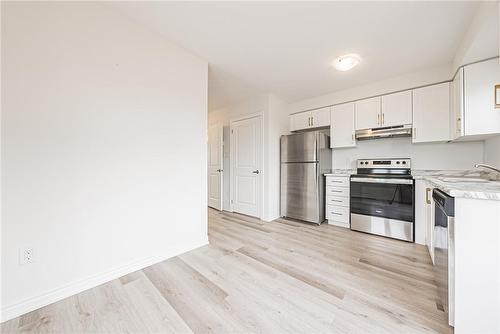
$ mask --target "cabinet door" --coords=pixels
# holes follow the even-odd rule
[[[463,90],[464,89],[463,74],[464,71],[462,66],[458,71],[456,75],[451,84],[451,96],[450,100],[451,104],[450,121],[450,138],[455,139],[464,135],[463,130],[464,129],[463,122],[464,118],[463,117],[464,106],[463,103],[464,99]]]
[[[362,100],[355,102],[355,118],[356,130],[374,128],[381,127],[380,118],[381,105],[380,101],[381,101],[380,97],[373,98]]]
[[[443,83],[413,90],[413,143],[444,141],[450,140],[450,83]]]
[[[355,103],[348,103],[332,107],[331,116],[330,138],[331,148],[351,147],[356,146],[355,137]]]
[[[430,206],[432,202],[432,189],[426,181],[422,180],[416,180],[415,185],[415,243],[425,245],[429,245],[428,240],[430,243],[430,230],[431,226],[430,217]]]
[[[312,127],[316,128],[317,127],[326,127],[330,126],[330,110],[329,106],[324,108],[313,110],[311,112],[311,117],[312,117],[311,121]]]
[[[464,67],[464,91],[465,99],[464,103],[465,115],[465,136],[495,134],[500,133],[500,109],[495,109],[494,102],[494,97],[495,85],[500,83],[500,66],[498,58],[469,65]]]
[[[295,131],[310,128],[311,126],[311,112],[307,111],[309,112],[304,112],[291,115],[290,116],[290,131]]]
[[[394,126],[410,124],[412,123],[412,94],[411,90],[401,92],[382,96],[381,99],[381,123],[383,127],[390,126]]]

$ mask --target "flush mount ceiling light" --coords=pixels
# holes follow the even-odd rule
[[[351,69],[357,65],[361,60],[360,56],[356,54],[349,54],[339,57],[334,60],[333,65],[337,70],[342,71],[346,71]]]

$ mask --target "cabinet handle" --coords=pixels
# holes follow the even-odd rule
[[[431,204],[430,197],[429,199],[429,194],[431,190],[431,188],[426,188],[426,202],[427,204]]]
[[[461,118],[459,118],[461,117],[457,118],[457,133],[461,133]]]
[[[380,125],[380,114],[377,114],[377,125]]]
[[[384,120],[384,113],[382,113],[381,121],[382,125],[385,123]]]
[[[312,118],[313,117],[309,117],[309,126],[312,126],[312,120],[311,122]]]
[[[352,135],[352,143],[356,142],[355,141],[355,138],[353,133]]]
[[[415,126],[413,129],[413,139],[416,139],[416,135],[417,129]]]
[[[314,126],[314,119],[315,118],[311,117],[311,126]]]

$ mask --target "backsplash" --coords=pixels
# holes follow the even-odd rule
[[[333,149],[332,154],[332,169],[352,169],[356,168],[356,159],[383,158],[412,158],[412,169],[427,170],[468,170],[474,168],[474,164],[484,162],[484,141],[464,142],[412,144],[410,138],[387,138],[374,140],[360,141],[357,142],[357,147],[342,149]]]

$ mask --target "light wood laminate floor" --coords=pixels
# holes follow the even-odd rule
[[[429,256],[425,247],[418,245],[360,233],[329,225],[314,226],[281,219],[268,223],[237,214],[223,213],[209,209],[209,231],[210,245],[194,250],[68,298],[2,324],[2,333],[28,332],[47,333],[208,333],[427,333],[451,333],[437,299],[436,288]]]

